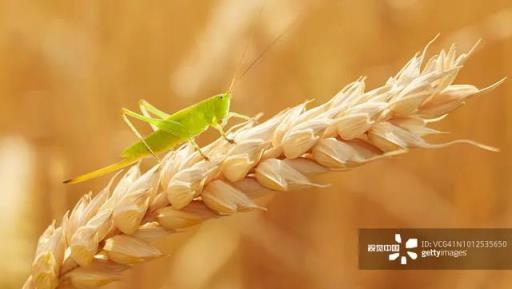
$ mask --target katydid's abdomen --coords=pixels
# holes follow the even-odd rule
[[[143,142],[140,141],[125,149],[122,153],[122,160],[118,162],[69,180],[64,181],[64,183],[77,183],[92,179],[113,172],[131,165],[135,163],[139,160],[151,154],[151,153]],[[154,153],[158,153],[164,151],[169,150],[186,141],[186,140],[160,130],[156,130],[145,138],[145,142],[150,146]]]

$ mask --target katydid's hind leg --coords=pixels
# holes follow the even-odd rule
[[[186,130],[181,123],[172,120],[166,119],[157,119],[136,113],[123,107],[122,113],[154,126],[168,133],[172,134],[181,138],[188,138],[188,134]]]
[[[145,122],[149,123],[156,126],[161,130],[178,137],[179,138],[188,140],[200,154],[202,157],[208,160],[208,157],[204,154],[200,148],[190,135],[185,127],[179,122],[173,120],[167,119],[162,120],[156,119],[138,114],[127,109],[123,109],[123,113]]]
[[[153,156],[159,163],[160,161],[160,159],[148,144],[140,133],[128,118],[126,113],[122,112],[122,117],[125,122],[132,131],[139,139]]]
[[[143,116],[147,117],[151,117],[151,115],[145,107],[141,106],[139,108]],[[149,124],[153,131],[155,131],[159,128],[157,126],[153,124]]]
[[[169,117],[170,115],[160,110],[145,100],[144,99],[140,99],[142,100],[139,100],[139,106],[141,110],[146,117],[151,117],[150,113],[162,119],[165,119]]]

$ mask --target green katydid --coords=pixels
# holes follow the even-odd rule
[[[115,163],[77,177],[64,181],[64,183],[77,183],[92,179],[115,171],[126,167],[135,163],[141,159],[151,155],[158,159],[156,154],[170,150],[185,142],[190,142],[199,153],[206,159],[208,159],[193,139],[206,130],[211,127],[219,131],[222,137],[230,142],[234,142],[225,135],[223,128],[224,123],[231,117],[236,117],[248,120],[252,118],[234,112],[230,112],[230,104],[232,93],[232,89],[235,85],[237,78],[235,75],[232,80],[229,90],[227,92],[217,95],[208,98],[172,114],[166,113],[158,109],[146,101],[141,100],[139,104],[142,115],[126,109],[122,109],[122,116],[124,120],[140,141],[126,148],[121,155],[122,159]],[[143,138],[130,121],[127,116],[149,123],[155,131]],[[273,40],[247,67],[240,75],[238,79],[242,78],[261,58],[268,50],[272,46],[285,34],[290,26]],[[241,59],[242,60],[247,49],[247,45]]]
[[[231,98],[231,91],[228,92],[210,97],[204,100],[192,105],[172,114],[168,114],[158,109],[144,100],[140,101],[140,107],[143,114],[139,114],[127,109],[122,109],[122,115],[124,119],[140,140],[140,141],[126,148],[121,154],[122,160],[118,162],[72,179],[65,181],[65,183],[76,183],[81,182],[107,174],[133,164],[139,160],[147,156],[152,155],[172,149],[178,145],[188,141],[194,146],[201,155],[207,159],[193,139],[206,130],[211,127],[219,131],[222,136],[230,142],[234,142],[226,137],[222,127],[225,121],[230,117],[237,117],[248,119],[248,117],[235,113],[229,111]],[[148,123],[156,129],[146,137],[142,137],[130,122],[127,116],[129,116]],[[156,118],[151,117],[152,113]]]

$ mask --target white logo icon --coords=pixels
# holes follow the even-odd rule
[[[389,260],[392,261],[397,260],[400,256],[400,264],[403,265],[407,264],[407,257],[408,255],[411,260],[416,260],[418,256],[415,252],[407,250],[410,249],[417,248],[418,246],[418,239],[416,238],[410,238],[405,242],[406,254],[407,255],[400,255],[400,252],[393,253],[389,254]],[[399,244],[402,244],[402,239],[400,234],[395,234],[395,242]]]

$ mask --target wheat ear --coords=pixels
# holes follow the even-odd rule
[[[121,273],[136,263],[144,262],[162,255],[158,249],[151,245],[151,241],[172,233],[188,229],[209,219],[244,211],[263,209],[259,201],[274,191],[287,191],[309,186],[321,186],[309,179],[310,175],[331,170],[344,170],[378,159],[402,153],[411,148],[437,148],[458,142],[466,142],[487,149],[494,149],[465,139],[443,144],[431,144],[424,140],[424,136],[440,132],[427,127],[429,123],[440,120],[448,113],[459,107],[471,96],[497,86],[501,81],[485,89],[480,89],[468,84],[451,84],[471,52],[457,55],[454,46],[432,57],[423,65],[426,50],[415,55],[396,76],[392,77],[381,87],[365,92],[365,78],[352,82],[326,103],[306,110],[306,103],[285,110],[261,124],[247,123],[230,131],[230,137],[236,141],[232,144],[220,138],[203,149],[211,158],[207,162],[191,147],[187,145],[169,153],[161,163],[141,175],[138,165],[128,170],[114,186],[112,181],[96,196],[87,193],[63,218],[60,226],[52,223],[39,239],[31,274],[24,288],[52,289],[59,287],[94,288],[121,278]]]

